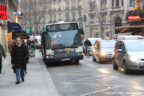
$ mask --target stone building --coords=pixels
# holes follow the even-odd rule
[[[45,24],[54,23],[61,21],[70,22],[79,22],[83,24],[83,28],[85,32],[85,37],[113,37],[118,32],[115,32],[115,29],[122,25],[124,25],[126,22],[126,15],[127,11],[133,9],[135,6],[134,0],[21,0],[21,10],[23,13],[24,14],[22,23],[23,28],[27,27],[31,27],[33,32],[37,33],[36,34],[41,32],[43,27]]]
[[[126,14],[128,10],[132,10],[135,5],[134,0],[87,0],[89,1],[88,5],[89,3],[89,8],[87,8],[87,15],[88,21],[86,23],[86,36],[89,37],[102,37],[101,35],[103,35],[103,37],[112,37],[116,34],[117,34],[116,29],[117,28],[126,23]]]

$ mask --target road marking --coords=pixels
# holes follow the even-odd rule
[[[80,79],[69,81],[70,82],[65,82],[65,84],[69,84],[73,82],[76,82],[85,80],[93,78],[102,77],[106,75],[98,75],[100,76],[91,77]]]
[[[68,76],[66,75],[71,76],[87,76],[84,74],[70,74],[60,73],[62,74],[58,74],[58,76]],[[89,76],[89,75],[88,74],[88,76]]]
[[[105,68],[101,68],[99,69],[98,69],[101,73],[108,74],[111,72],[107,69]]]
[[[61,76],[62,75],[70,75],[68,74],[79,72],[91,70],[92,69],[85,69],[81,70],[71,71],[70,72],[62,73],[56,74],[59,75]]]
[[[87,96],[91,94],[102,92],[112,89],[115,89],[121,87],[119,86],[115,87],[111,87],[110,89],[110,87],[100,90],[90,92],[80,95],[81,96]]]

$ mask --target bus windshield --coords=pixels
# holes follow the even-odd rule
[[[78,34],[78,30],[70,30],[68,31],[62,31],[52,32],[48,32],[46,38],[47,36],[46,41],[46,47],[49,49],[56,48],[60,48],[73,47],[77,47],[77,45],[81,43],[82,39],[81,41],[80,34]]]
[[[78,24],[76,23],[65,23],[61,24],[57,24],[51,25],[46,25],[46,28],[47,32],[59,31],[72,30],[77,30],[78,28]]]

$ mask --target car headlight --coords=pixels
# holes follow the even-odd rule
[[[139,63],[138,59],[135,57],[130,57],[129,59],[130,61],[135,63]]]
[[[101,56],[105,56],[106,54],[106,52],[102,51],[100,53]]]

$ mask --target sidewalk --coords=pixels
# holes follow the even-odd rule
[[[3,66],[3,72],[4,73],[0,74],[0,96],[59,96],[51,78],[50,75],[47,70],[46,67],[41,58],[35,57],[37,58],[32,58],[31,57],[30,62],[27,66],[27,73],[25,77],[25,82],[22,83],[18,85],[15,84],[16,80],[16,77],[11,68],[10,60],[10,56],[7,56],[8,64]],[[38,54],[35,56],[39,56]]]

